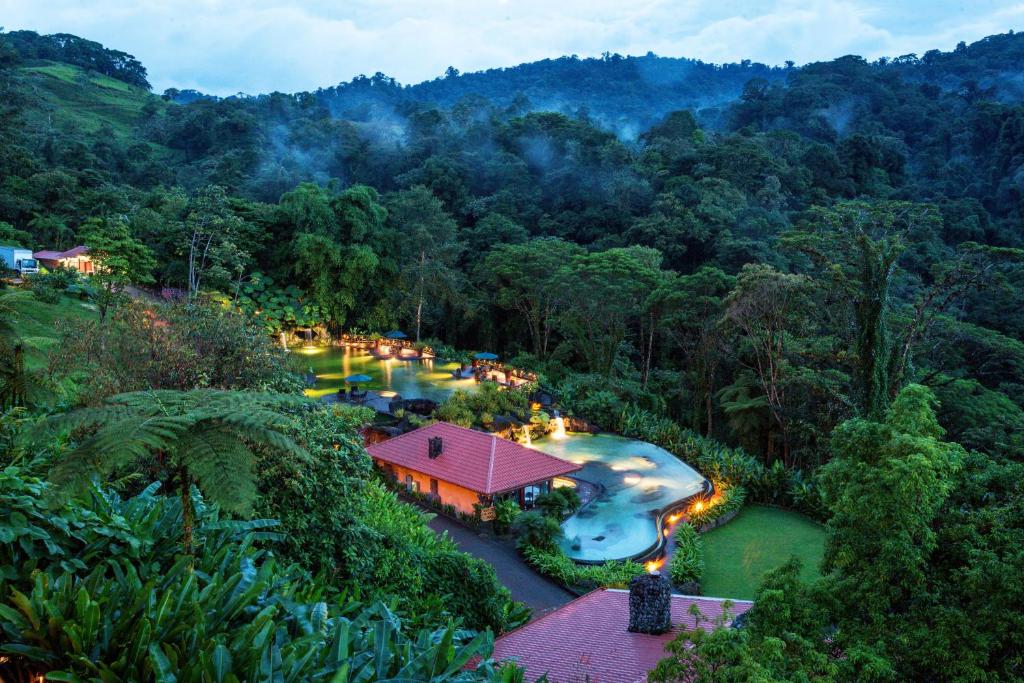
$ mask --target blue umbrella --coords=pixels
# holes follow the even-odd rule
[[[344,378],[345,382],[354,384],[371,382],[373,378],[367,375],[363,374],[354,374]]]
[[[404,339],[408,336],[403,332],[396,330],[395,330],[384,333],[384,338],[395,339]]]
[[[493,353],[487,352],[482,352],[475,354],[474,358],[478,360],[496,360],[499,356]]]

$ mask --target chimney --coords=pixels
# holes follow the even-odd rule
[[[429,438],[428,445],[428,457],[431,459],[436,459],[443,453],[443,442],[441,436]]]
[[[657,635],[667,632],[671,627],[671,586],[669,581],[657,571],[634,576],[629,585],[629,632]]]

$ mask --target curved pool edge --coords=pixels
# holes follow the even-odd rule
[[[600,565],[614,561],[629,561],[644,562],[658,558],[667,541],[664,531],[664,519],[673,513],[687,507],[691,501],[699,497],[706,497],[714,494],[714,484],[706,476],[703,480],[703,487],[701,491],[673,502],[656,511],[655,520],[657,540],[651,546],[640,552],[632,555],[616,558],[605,558],[598,560],[590,560],[574,558],[565,553],[574,563],[581,565]]]

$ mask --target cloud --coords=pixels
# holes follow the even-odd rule
[[[379,70],[408,83],[436,77],[450,64],[466,72],[570,54],[595,57],[604,51],[694,57],[710,61],[733,61],[746,58],[776,64],[789,58],[800,63],[855,53],[873,57],[951,48],[959,40],[971,41],[1024,23],[1024,4],[980,0],[964,5],[918,1],[886,4],[880,0],[744,1],[727,3],[704,0],[559,0],[313,0],[285,2],[266,0],[47,0],[1,0],[6,28],[73,33],[134,54],[146,65],[156,90],[172,86],[222,94],[309,90]]]

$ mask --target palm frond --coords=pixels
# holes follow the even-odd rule
[[[206,497],[230,511],[243,513],[247,512],[256,494],[256,480],[253,454],[231,430],[207,423],[191,430],[176,443],[175,460],[185,465]]]

